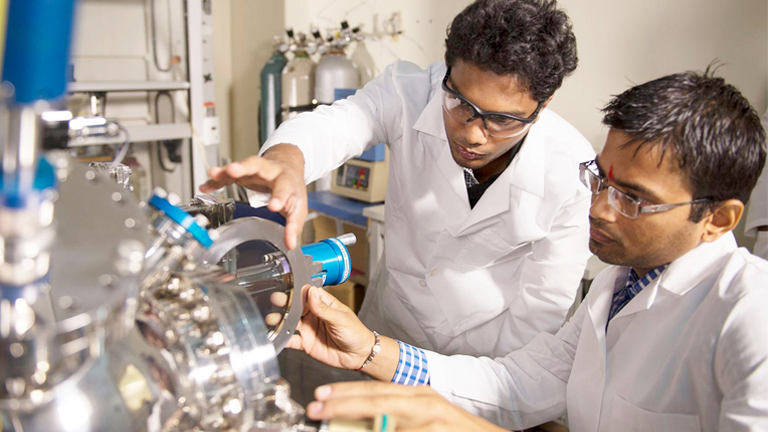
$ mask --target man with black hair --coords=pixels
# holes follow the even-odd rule
[[[292,248],[307,211],[305,182],[312,182],[378,142],[386,142],[390,149],[389,176],[386,199],[385,256],[379,278],[368,288],[360,316],[372,328],[405,342],[399,347],[410,352],[409,343],[448,354],[499,355],[521,347],[541,331],[556,332],[573,302],[589,253],[587,249],[589,193],[578,182],[578,162],[594,155],[592,147],[570,124],[546,108],[558,88],[577,66],[576,43],[568,16],[551,0],[480,0],[471,4],[453,20],[447,35],[445,63],[436,63],[423,70],[411,63],[398,62],[351,97],[282,124],[261,150],[261,154],[212,172],[204,191],[236,181],[252,189],[271,189],[270,210],[287,212],[286,244]]]
[[[557,334],[540,333],[526,347],[497,358],[442,355],[426,351],[430,386],[411,387],[372,382],[345,383],[319,387],[307,411],[311,418],[367,418],[386,413],[406,430],[475,431],[501,430],[471,412],[504,427],[526,428],[567,414],[571,432],[696,431],[766,431],[768,422],[768,263],[736,245],[733,233],[766,160],[765,135],[758,116],[738,90],[710,73],[688,72],[667,76],[632,88],[614,98],[604,109],[604,122],[610,129],[604,148],[596,159],[580,163],[580,178],[592,195],[589,248],[602,260],[613,265],[596,276],[585,300]],[[289,347],[305,350],[323,362],[338,367],[363,361],[370,354],[361,342],[371,332],[348,310],[322,290],[306,286],[307,310]],[[383,351],[371,361],[366,371],[377,379],[388,381],[399,360]],[[382,346],[393,342],[381,335]]]

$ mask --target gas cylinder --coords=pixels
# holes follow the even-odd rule
[[[275,37],[275,48],[271,57],[261,70],[261,96],[260,119],[260,132],[261,144],[263,144],[280,123],[282,119],[281,107],[282,101],[282,72],[288,61],[284,53],[288,50],[288,44],[279,37]]]
[[[285,121],[303,111],[311,111],[316,106],[314,94],[315,80],[315,62],[311,59],[308,51],[307,38],[303,33],[297,33],[295,40],[295,45],[291,46],[294,56],[285,66],[282,73],[282,120]],[[293,30],[288,30],[289,37],[293,38]]]
[[[339,38],[332,41],[329,45],[328,52],[322,56],[317,66],[315,74],[315,99],[321,104],[330,104],[337,100],[345,98],[355,93],[356,90],[360,88],[360,74],[356,66],[346,56],[344,50],[348,43],[347,39]]]
[[[331,104],[337,100],[344,99],[353,94],[360,88],[360,74],[355,65],[345,55],[344,49],[350,41],[343,35],[330,39],[326,45],[328,49],[318,62],[315,74],[315,98],[319,104]],[[317,191],[330,190],[332,176],[328,175],[317,180],[315,184]]]

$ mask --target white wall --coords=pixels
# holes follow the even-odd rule
[[[232,154],[234,159],[241,159],[257,152],[259,143],[259,134],[260,72],[263,66],[272,54],[272,36],[282,34],[285,26],[283,0],[231,0],[231,19],[232,63],[231,69],[232,77],[232,85],[230,89],[231,118]]]
[[[560,4],[567,10],[573,22],[578,41],[580,62],[579,68],[558,93],[551,107],[570,121],[589,139],[596,148],[601,148],[607,132],[600,124],[601,115],[598,110],[614,95],[632,86],[667,74],[688,70],[704,70],[713,60],[719,59],[723,64],[717,73],[739,88],[761,114],[765,108],[768,96],[768,3],[764,0],[631,0],[615,1],[593,0],[560,0]]]
[[[579,48],[580,64],[575,74],[567,80],[550,106],[577,127],[597,149],[601,148],[607,133],[601,125],[599,109],[614,95],[633,85],[668,74],[692,69],[701,71],[717,58],[723,63],[718,73],[739,88],[761,114],[768,100],[768,2],[764,0],[627,0],[617,1],[595,0],[560,0],[560,6],[567,10],[573,22]],[[299,31],[307,32],[312,23],[324,31],[328,27],[338,27],[340,21],[346,18],[353,27],[363,22],[366,33],[382,29],[381,22],[394,12],[401,11],[404,34],[395,41],[388,36],[367,45],[380,68],[400,57],[423,66],[443,58],[445,29],[456,14],[469,4],[469,0],[285,0],[285,23]]]
[[[233,62],[232,58],[233,54],[231,23],[232,5],[230,0],[215,0],[212,4],[213,8],[214,46],[216,97],[216,112],[220,119],[220,139],[221,145],[219,151],[220,157],[230,159],[232,153],[231,120],[232,116],[231,93],[233,78]]]

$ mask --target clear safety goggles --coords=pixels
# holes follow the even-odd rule
[[[488,132],[490,136],[501,138],[511,138],[522,134],[534,123],[543,106],[543,102],[539,102],[537,107],[531,116],[524,118],[519,117],[506,113],[483,111],[462,95],[448,86],[448,82],[450,74],[450,67],[442,81],[443,97],[442,105],[445,112],[449,114],[452,119],[460,123],[468,123],[479,117],[482,121],[483,125]]]

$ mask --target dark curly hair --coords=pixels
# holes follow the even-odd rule
[[[693,199],[709,199],[709,203],[692,205],[690,219],[694,222],[701,220],[707,210],[728,199],[737,199],[746,204],[763,168],[766,159],[765,134],[758,114],[740,92],[722,78],[713,76],[712,67],[701,73],[691,71],[670,75],[633,87],[612,99],[603,110],[603,123],[613,129],[622,131],[632,139],[624,145],[636,145],[635,154],[643,147],[662,146],[659,164],[669,148],[676,159],[681,170],[687,175],[692,186]]]
[[[451,68],[456,60],[462,60],[482,69],[501,75],[515,75],[521,84],[538,103],[550,98],[561,85],[565,77],[573,73],[578,63],[576,41],[570,20],[565,12],[557,7],[555,0],[476,0],[455,17],[447,31],[445,62]]]

